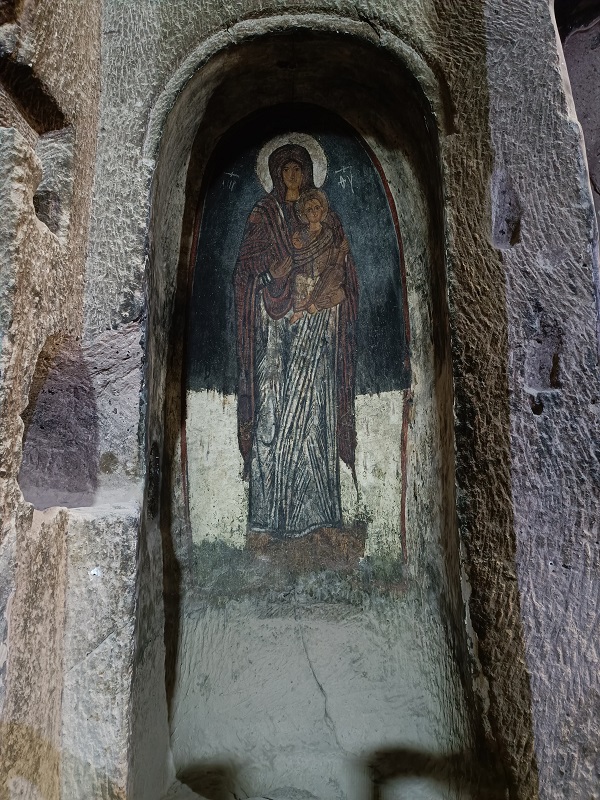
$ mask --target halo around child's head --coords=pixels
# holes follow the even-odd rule
[[[321,189],[310,189],[304,192],[303,192],[296,203],[296,208],[299,219],[304,223],[308,225],[308,219],[303,211],[307,203],[312,199],[318,200],[324,210],[323,218],[325,218],[329,211],[329,204],[327,196]]]

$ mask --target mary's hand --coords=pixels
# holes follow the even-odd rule
[[[291,270],[293,261],[291,256],[287,256],[283,261],[276,265],[270,267],[270,272],[273,277],[277,279],[282,278],[288,275]]]

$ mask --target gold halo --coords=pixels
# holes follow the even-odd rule
[[[327,175],[327,160],[324,150],[314,137],[304,133],[290,132],[273,138],[260,149],[256,163],[256,173],[266,192],[272,192],[273,186],[268,164],[271,153],[278,148],[286,144],[293,144],[302,146],[308,151],[313,163],[314,186],[319,189],[323,184]]]

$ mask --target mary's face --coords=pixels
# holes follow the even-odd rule
[[[302,181],[302,168],[296,161],[289,161],[282,167],[282,179],[287,189],[296,190],[300,188]]]

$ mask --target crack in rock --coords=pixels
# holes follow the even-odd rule
[[[296,606],[294,609],[294,615],[298,628],[300,638],[309,668],[313,676],[315,682],[323,698],[324,706],[324,719],[327,726],[330,730],[338,747],[342,752],[346,752],[338,737],[336,726],[329,711],[327,694],[322,684],[317,675],[312,661],[308,651],[304,635],[303,627],[298,618]]]

